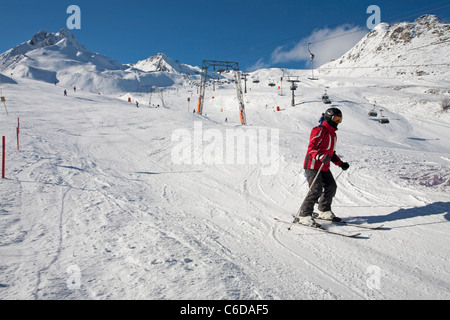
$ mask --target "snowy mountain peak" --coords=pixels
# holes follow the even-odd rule
[[[0,55],[1,68],[2,72],[8,68],[14,68],[21,62],[27,59],[27,55],[33,51],[42,49],[57,45],[61,45],[61,47],[66,47],[70,46],[77,50],[87,51],[87,49],[76,41],[75,37],[68,30],[63,28],[57,33],[51,33],[43,30],[33,35],[31,39],[11,49]]]
[[[111,58],[87,49],[77,41],[71,32],[66,29],[62,29],[56,33],[41,31],[32,36],[30,40],[24,42],[0,55],[0,71],[8,76],[26,78],[69,87],[75,87],[94,92],[101,92],[105,93],[138,91],[143,86],[148,87],[157,86],[164,87],[176,84],[181,85],[188,77],[201,74],[200,68],[178,63],[162,53],[140,62],[135,66],[125,65]]]
[[[199,74],[202,70],[200,68],[191,66],[184,64],[180,64],[179,62],[172,59],[167,55],[163,53],[159,53],[156,55],[148,58],[144,60],[138,61],[133,67],[140,70],[148,72],[152,72],[156,71],[173,73],[182,74],[192,75]]]
[[[60,82],[62,77],[70,78],[70,85],[79,82],[73,80],[80,78],[84,75],[89,79],[93,78],[91,72],[99,73],[108,70],[123,70],[127,68],[113,59],[91,51],[87,49],[77,41],[71,32],[66,29],[61,29],[58,33],[53,33],[41,31],[32,36],[30,40],[24,42],[0,55],[0,72],[12,75],[15,77],[22,77],[52,83]]]
[[[54,45],[62,40],[67,39],[69,43],[75,45],[79,45],[75,38],[71,32],[64,28],[59,31],[59,32],[55,34],[44,31],[41,31],[36,34],[26,43],[30,45],[30,48],[36,49],[37,48],[41,48]]]
[[[136,68],[145,71],[154,71],[173,72],[177,69],[179,69],[179,64],[171,59],[167,55],[159,52],[156,56],[152,56],[144,60],[140,61],[133,66]]]
[[[417,24],[424,25],[430,28],[440,24],[445,24],[438,16],[434,15],[423,15],[415,20],[414,23]]]
[[[51,33],[43,30],[34,35],[30,40],[19,45],[12,49],[11,50],[11,55],[23,55],[33,50],[40,49],[51,46],[59,44],[64,44],[64,46],[72,45],[82,50],[87,50],[80,44],[79,44],[71,32],[64,28],[57,33]]]
[[[403,77],[436,77],[444,79],[450,75],[450,67],[448,63],[450,59],[450,53],[448,49],[448,41],[450,41],[450,25],[443,22],[435,15],[425,15],[418,18],[413,22],[403,22],[390,26],[386,23],[381,23],[365,36],[359,43],[340,58],[322,66],[319,70],[320,73],[328,75],[372,76]]]
[[[52,34],[42,30],[36,34],[27,42],[30,46],[34,47],[38,47],[52,45],[56,43],[56,40],[54,35]]]

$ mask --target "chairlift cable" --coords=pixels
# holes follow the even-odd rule
[[[335,68],[327,67],[321,67],[320,69],[324,70],[328,70],[349,69],[364,69],[391,68],[400,68],[417,67],[421,67],[442,66],[450,66],[450,63],[441,63],[439,64],[425,64],[405,65],[401,65],[381,66],[366,66],[338,67],[333,67]]]

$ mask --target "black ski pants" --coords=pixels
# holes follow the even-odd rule
[[[314,184],[311,189],[308,193],[301,207],[300,212],[300,216],[305,216],[312,215],[314,208],[315,203],[319,203],[318,209],[321,211],[330,211],[332,202],[334,197],[336,193],[337,187],[335,180],[330,170],[326,171],[321,171],[318,176]],[[305,172],[309,187],[311,185],[318,171],[318,170],[309,169],[305,169]]]

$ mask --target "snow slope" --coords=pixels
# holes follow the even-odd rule
[[[9,117],[0,109],[0,134],[7,137],[7,179],[0,180],[0,299],[377,299],[450,299],[450,255],[448,241],[450,214],[450,114],[439,110],[439,103],[450,83],[414,80],[402,82],[380,78],[362,79],[323,76],[317,81],[308,81],[308,71],[284,70],[287,74],[300,76],[295,108],[290,106],[291,93],[284,82],[282,97],[278,89],[267,86],[268,79],[278,79],[279,70],[258,70],[259,84],[247,82],[248,92],[245,96],[248,126],[240,127],[234,86],[225,84],[207,90],[203,116],[192,113],[197,96],[194,88],[176,86],[164,92],[165,108],[148,107],[149,93],[131,93],[132,103],[117,99],[118,95],[98,95],[85,90],[69,91],[69,97],[62,96],[62,86],[26,79],[13,79],[18,82],[3,84],[2,92],[7,99]],[[338,191],[334,204],[335,214],[356,223],[384,223],[384,230],[361,230],[362,239],[347,239],[299,227],[291,229],[274,221],[274,217],[289,219],[295,214],[307,192],[302,166],[310,131],[327,107],[320,99],[326,89],[334,106],[343,110],[344,120],[339,129],[337,151],[351,167],[338,178]],[[277,157],[271,158],[275,171],[267,171],[267,162],[252,162],[249,154],[225,162],[227,154],[234,152],[239,156],[237,145],[219,145],[220,137],[235,133],[258,136]],[[374,107],[390,120],[390,124],[382,125],[366,115]],[[173,153],[185,142],[191,151],[180,165]],[[15,131],[19,115],[21,150],[16,150]],[[360,230],[349,226],[327,226],[341,230]],[[152,94],[152,105],[160,104],[158,95]],[[341,170],[334,166],[332,171],[336,177]],[[247,152],[254,146],[249,142],[243,152]],[[176,133],[185,134],[183,142]],[[133,103],[140,100],[140,109]]]

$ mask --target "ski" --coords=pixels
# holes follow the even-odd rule
[[[355,223],[350,223],[343,220],[339,221],[335,221],[323,219],[316,217],[314,217],[314,220],[326,221],[332,223],[337,224],[344,225],[361,228],[365,229],[374,230],[380,229],[385,225],[381,224],[374,224],[372,225],[368,224],[364,225]]]
[[[322,228],[323,227],[313,227],[306,225],[298,223],[294,223],[276,218],[275,219],[274,217],[275,221],[291,225],[295,226],[299,226],[327,233],[341,236],[346,237],[353,238],[357,237],[361,235],[361,233],[349,233],[334,231]]]

